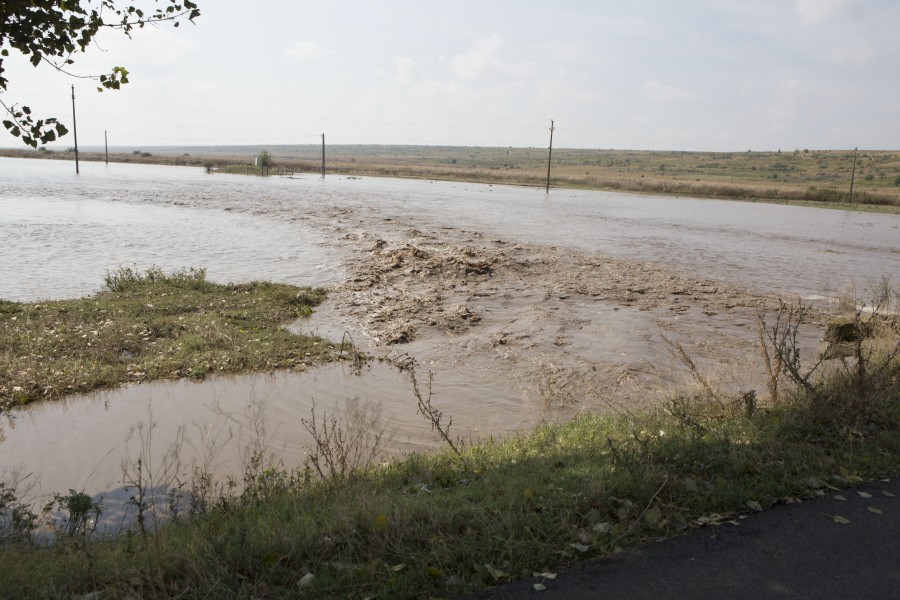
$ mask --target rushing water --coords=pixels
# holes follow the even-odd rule
[[[328,245],[340,235],[338,214],[349,212],[379,221],[403,220],[423,229],[447,227],[666,265],[681,271],[765,291],[832,296],[853,281],[861,295],[884,275],[900,282],[900,216],[723,201],[564,190],[552,190],[427,181],[339,177],[263,178],[206,174],[200,169],[135,165],[84,163],[76,177],[72,162],[0,159],[0,299],[29,300],[78,296],[98,290],[106,272],[119,266],[206,267],[211,280],[226,282],[261,278],[303,285],[328,285],[342,279],[341,254]],[[128,434],[137,423],[157,423],[156,452],[172,444],[177,427],[184,424],[201,437],[189,443],[198,457],[211,431],[224,431],[249,418],[245,410],[254,398],[264,398],[272,422],[270,442],[294,465],[310,442],[300,423],[314,400],[331,411],[352,397],[383,404],[386,420],[397,427],[400,442],[394,448],[413,448],[434,442],[426,425],[416,413],[409,381],[400,373],[379,365],[360,376],[334,366],[299,374],[143,385],[16,411],[0,422],[0,480],[14,468],[33,475],[37,495],[72,488],[111,493],[121,482],[121,462],[128,449]],[[537,405],[523,401],[525,390],[457,366],[436,378],[436,392],[457,401],[451,410],[458,426],[485,434],[508,432],[528,425]],[[236,474],[234,448],[216,459],[222,472]]]

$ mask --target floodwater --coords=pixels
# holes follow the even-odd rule
[[[205,174],[201,168],[83,163],[78,177],[71,162],[0,158],[0,298],[21,299],[77,294],[98,287],[106,270],[128,263],[208,267],[211,280],[263,277],[289,282],[329,284],[338,279],[337,261],[321,243],[328,230],[304,228],[326,207],[382,219],[412,218],[423,226],[462,227],[488,234],[671,266],[738,285],[801,295],[835,295],[852,282],[860,293],[873,287],[884,275],[900,275],[900,216],[740,202],[555,189],[548,196],[542,189],[461,183],[334,176],[327,177],[269,178]],[[155,211],[154,206],[176,206],[175,211]],[[224,208],[232,215],[216,214]]]
[[[103,527],[116,528],[129,510],[128,499],[135,494],[135,487],[125,485],[136,473],[137,459],[143,460],[144,483],[157,492],[156,500],[164,504],[167,490],[175,481],[189,483],[196,469],[211,471],[219,482],[231,478],[240,482],[253,452],[261,452],[265,464],[290,469],[302,466],[308,449],[314,447],[314,440],[301,421],[311,419],[313,408],[320,423],[329,414],[341,419],[350,430],[384,431],[379,462],[407,452],[424,450],[437,445],[429,424],[418,412],[409,374],[376,360],[358,370],[345,364],[333,364],[301,373],[280,372],[272,374],[214,378],[200,384],[188,380],[157,382],[35,405],[0,416],[0,481],[14,479],[30,497],[46,499],[70,489],[85,490],[104,500]],[[541,414],[530,414],[515,386],[486,383],[464,369],[433,382],[435,396],[460,395],[481,400],[455,406],[451,433],[467,439],[506,434],[539,421]],[[366,417],[364,422],[355,421],[347,412],[356,405]],[[510,412],[529,422],[510,421]],[[427,397],[427,380],[419,385]]]
[[[835,297],[852,284],[861,297],[885,275],[900,283],[900,217],[751,203],[577,191],[437,182],[338,176],[285,178],[208,175],[198,168],[83,163],[78,177],[71,162],[0,159],[0,298],[24,301],[78,296],[99,290],[105,273],[120,266],[207,267],[209,279],[222,282],[267,279],[300,285],[337,286],[374,239],[452,241],[457,244],[526,242],[549,251],[533,256],[605,256],[646,263],[728,284],[731,288],[807,297]],[[301,424],[315,401],[319,410],[342,411],[349,400],[380,406],[385,425],[393,435],[389,450],[402,453],[438,443],[427,422],[417,412],[408,374],[375,361],[359,373],[337,364],[299,373],[144,384],[14,411],[0,420],[0,481],[17,471],[38,497],[72,488],[124,501],[122,461],[141,452],[140,438],[153,426],[152,454],[159,465],[166,450],[181,440],[181,476],[206,457],[220,476],[238,476],[247,441],[264,442],[287,467],[300,465],[312,440]],[[492,295],[484,290],[460,295],[460,303],[481,297],[484,307],[478,327],[447,334],[433,331],[405,347],[381,348],[348,322],[350,313],[328,305],[307,326],[338,341],[345,330],[354,332],[358,346],[402,360],[404,350],[435,376],[434,391],[438,406],[454,419],[454,435],[499,435],[523,429],[545,416],[547,393],[555,383],[595,378],[595,389],[607,390],[600,381],[616,379],[608,390],[670,367],[661,348],[659,328],[696,332],[696,337],[730,336],[739,341],[754,338],[752,309],[738,313],[709,303],[689,312],[666,312],[666,306],[634,305],[596,295],[572,302],[568,292],[552,299],[534,285],[541,273],[533,273],[531,284],[516,279]],[[465,280],[455,290],[469,289]]]
[[[167,270],[193,266],[206,267],[208,279],[222,283],[260,279],[302,285],[327,285],[341,278],[337,259],[324,243],[321,235],[298,223],[189,206],[191,202],[209,191],[198,178],[181,178],[185,170],[125,169],[120,173],[115,167],[92,163],[82,164],[82,174],[76,178],[67,162],[0,159],[0,298],[20,301],[78,297],[99,291],[106,273],[123,266],[145,268],[155,265]],[[223,185],[231,194],[255,194],[252,186],[238,191]],[[170,205],[153,204],[164,198]]]

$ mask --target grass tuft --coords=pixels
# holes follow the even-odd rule
[[[204,269],[190,269],[167,273],[155,267],[143,272],[125,268],[106,275],[106,289],[89,298],[31,303],[0,301],[0,409],[129,383],[181,377],[202,378],[213,374],[302,367],[332,357],[332,345],[320,338],[292,334],[281,326],[286,322],[311,315],[311,308],[324,300],[325,291],[264,282],[222,285],[206,281]]]

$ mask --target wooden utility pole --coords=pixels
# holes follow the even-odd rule
[[[72,92],[72,101],[73,123],[74,149],[75,149],[76,174],[80,174],[79,165],[78,147],[77,136],[77,129],[75,113],[75,103],[74,84],[71,88]]]
[[[858,147],[856,147],[854,153],[854,157],[851,177],[849,197],[849,203],[853,203],[854,184],[855,178],[855,170],[857,161],[858,151]]]
[[[104,134],[105,154],[105,162],[107,166],[108,164],[108,141],[107,132],[105,129]]]
[[[322,137],[322,162],[321,169],[322,179],[325,179],[326,172],[325,153],[325,135],[323,132]]]
[[[555,121],[551,120],[550,135],[550,140],[548,158],[547,180],[546,185],[546,193],[549,194],[550,181],[551,169],[552,151],[552,147],[554,127],[554,122]]]

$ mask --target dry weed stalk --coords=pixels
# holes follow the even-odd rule
[[[699,368],[687,352],[679,342],[671,340],[661,333],[661,337],[669,349],[687,368],[691,376],[703,389],[708,394],[710,398],[715,399],[719,404],[723,404],[719,394],[701,372]]]
[[[759,318],[760,332],[763,356],[769,376],[769,389],[773,401],[778,401],[778,380],[784,373],[794,384],[803,389],[815,400],[820,395],[811,380],[826,360],[824,355],[819,357],[813,366],[805,369],[802,365],[800,345],[798,339],[799,330],[809,311],[809,307],[800,302],[794,307],[781,300],[775,322],[769,325],[762,314]]]
[[[419,414],[422,414],[430,423],[433,431],[437,431],[440,436],[444,441],[457,455],[462,455],[458,446],[459,440],[455,442],[450,436],[449,431],[453,421],[452,416],[444,423],[444,413],[437,408],[432,403],[432,395],[433,373],[429,373],[428,388],[427,396],[423,397],[416,378],[414,370],[410,370],[410,375],[413,388],[413,392],[417,400],[417,407]]]
[[[181,450],[184,440],[184,426],[178,428],[175,440],[164,453],[159,463],[155,462],[152,452],[153,446],[153,433],[157,425],[152,419],[152,411],[148,409],[148,426],[142,423],[131,430],[126,442],[126,456],[122,464],[124,490],[135,490],[126,503],[137,510],[136,520],[141,539],[146,550],[145,554],[149,569],[162,579],[162,562],[163,551],[159,524],[166,516],[162,507],[167,506],[171,509],[173,501],[172,491],[177,490],[177,482],[182,465],[180,460]],[[136,458],[132,456],[130,447],[135,435],[138,442],[138,454]]]
[[[342,481],[356,473],[365,473],[371,470],[379,461],[383,453],[382,445],[385,432],[381,424],[381,406],[373,403],[361,403],[357,397],[347,401],[347,410],[344,418],[323,411],[320,419],[317,415],[317,408],[314,401],[310,411],[310,419],[302,418],[300,423],[313,438],[315,445],[308,457],[308,462],[323,479]]]

